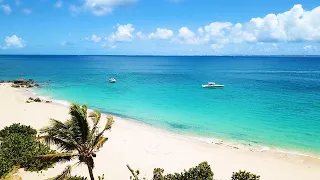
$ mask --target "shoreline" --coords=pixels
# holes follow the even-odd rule
[[[115,114],[111,112],[107,112],[103,111],[98,108],[97,110],[101,111],[102,114],[106,115],[110,115],[135,124],[139,126],[144,126],[148,128],[152,128],[154,130],[158,132],[164,133],[168,133],[172,135],[182,139],[186,139],[198,141],[202,143],[213,144],[226,147],[237,149],[247,149],[248,151],[269,152],[285,154],[294,155],[313,158],[320,160],[320,153],[313,153],[296,150],[288,149],[280,147],[263,144],[255,144],[248,141],[240,141],[232,139],[202,136],[195,133],[187,133],[175,131],[168,128],[163,127],[154,125],[150,123],[148,123],[132,118],[119,114]],[[34,98],[38,97],[45,100],[48,100],[57,105],[68,107],[71,103],[68,101],[60,99],[54,99],[49,96],[41,95],[38,93],[34,92],[34,89],[28,89],[28,92],[24,89],[20,89],[23,94],[27,96],[30,96]],[[93,110],[93,108],[88,107],[88,109]]]
[[[165,173],[180,172],[194,166],[203,161],[208,161],[215,175],[215,179],[230,179],[232,172],[240,170],[246,170],[256,174],[261,175],[261,180],[276,179],[289,179],[293,180],[310,179],[315,179],[319,177],[320,167],[320,162],[319,158],[298,155],[279,152],[250,150],[250,148],[244,146],[234,148],[234,147],[225,143],[212,143],[192,137],[179,134],[162,129],[154,127],[145,123],[132,119],[114,116],[115,124],[111,131],[105,135],[110,139],[97,155],[95,173],[96,176],[105,174],[108,179],[129,179],[130,173],[124,165],[129,164],[134,168],[140,170],[142,177],[152,178],[153,168],[160,167],[165,169]],[[34,92],[30,89],[15,89],[0,83],[0,97],[3,101],[0,104],[4,107],[4,111],[0,113],[1,117],[5,120],[0,121],[0,128],[18,122],[28,125],[38,129],[48,124],[49,118],[64,120],[68,118],[68,110],[67,105],[63,106],[55,101],[51,103],[25,103],[25,100]],[[58,164],[53,168],[40,174],[32,172],[26,172],[20,169],[19,174],[25,179],[43,179],[54,176],[59,173],[66,167],[67,163],[63,164]],[[80,166],[73,171],[73,175],[80,175],[87,176],[86,166]],[[106,115],[104,112],[102,121]]]

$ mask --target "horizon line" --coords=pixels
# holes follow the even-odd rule
[[[120,55],[114,54],[107,55],[105,54],[0,54],[0,56],[129,56],[127,57],[131,56],[144,57],[142,56],[148,57],[153,56],[172,57],[198,57],[202,56],[207,57],[245,57],[250,56],[271,57],[280,56],[285,57],[320,57],[320,53],[319,55],[275,55],[277,54],[271,55],[240,55],[242,54],[234,55],[147,55],[149,54],[143,55],[137,55],[131,54],[133,55],[119,54]]]

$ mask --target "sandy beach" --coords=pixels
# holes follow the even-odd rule
[[[320,175],[320,159],[316,158],[271,151],[260,151],[251,149],[247,147],[235,147],[224,144],[207,143],[180,135],[178,135],[143,124],[118,117],[114,117],[115,123],[111,131],[106,133],[109,140],[100,151],[95,159],[95,167],[94,172],[95,176],[105,174],[106,179],[129,179],[130,173],[125,165],[128,164],[135,169],[139,169],[141,173],[141,177],[151,178],[153,169],[157,167],[164,168],[166,173],[180,172],[184,169],[192,167],[203,161],[208,161],[214,173],[215,179],[224,180],[229,180],[233,171],[244,170],[260,175],[262,180],[281,180],[285,179],[294,180],[308,180],[319,179]],[[10,88],[9,84],[0,84],[0,129],[13,123],[21,123],[39,129],[49,124],[49,118],[61,120],[65,120],[69,118],[68,111],[68,107],[52,103],[25,103],[31,90]],[[19,175],[24,179],[30,180],[45,179],[57,175],[69,164],[65,163],[63,164],[58,164],[53,168],[41,173],[19,171]],[[71,174],[78,175],[88,176],[87,166],[83,165],[76,168]],[[106,115],[104,115],[102,125],[104,124]]]

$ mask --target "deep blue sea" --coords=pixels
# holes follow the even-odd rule
[[[39,94],[54,98],[81,103],[85,103],[91,108],[96,108],[102,111],[130,118],[178,133],[210,138],[218,138],[253,145],[275,147],[288,150],[320,154],[320,57],[198,57],[128,56],[0,56],[0,79],[31,78],[43,82],[51,80],[50,84],[37,90]],[[225,85],[224,89],[205,89],[200,86],[210,81]],[[117,83],[113,84],[108,83],[109,76],[117,78]]]

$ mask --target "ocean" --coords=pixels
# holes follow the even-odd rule
[[[31,78],[41,82],[48,82],[35,91],[40,95],[82,104],[87,104],[90,108],[132,119],[174,132],[204,139],[220,139],[252,146],[270,147],[274,149],[320,155],[320,57],[306,57],[298,56],[294,57],[274,56],[230,56],[226,57],[212,56],[98,56],[37,56],[25,55],[13,56],[1,55],[0,60],[0,79],[4,80],[20,78]],[[205,89],[200,86],[209,81],[213,81],[219,84],[224,84],[225,88],[217,89]],[[115,77],[118,81],[113,84],[107,82],[110,77]]]

